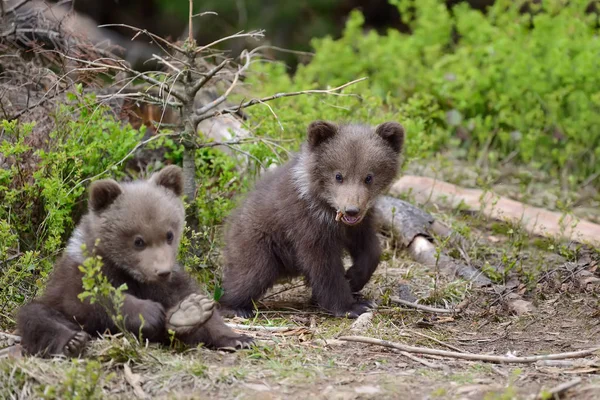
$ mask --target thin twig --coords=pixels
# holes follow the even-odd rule
[[[204,11],[206,12],[201,12],[193,15],[192,17],[201,17],[205,15],[213,15],[218,16],[218,13],[217,13],[213,11]]]
[[[582,382],[582,378],[577,377],[576,378],[558,385],[552,388],[548,391],[543,391],[539,396],[538,394],[537,399],[547,399],[549,398],[554,399],[558,398],[565,392],[574,387],[578,385]]]
[[[139,98],[143,99],[145,103],[153,104],[157,105],[168,106],[176,108],[179,108],[183,106],[182,103],[178,102],[168,101],[157,97],[147,93],[141,92],[133,92],[127,93],[115,93],[104,95],[96,95],[96,98],[102,100],[110,100],[118,98]]]
[[[243,50],[241,57],[246,57],[246,63],[235,73],[234,78],[231,84],[225,92],[225,93],[213,101],[194,111],[197,115],[201,115],[216,107],[225,101],[232,91],[236,85],[239,78],[243,72],[247,69],[250,64],[251,57],[249,53]]]
[[[257,331],[281,332],[287,331],[295,329],[294,327],[273,327],[269,326],[251,325],[246,325],[230,323],[226,323],[227,326],[234,329],[244,330]]]
[[[455,351],[462,353],[468,353],[463,350],[459,348],[444,342],[433,337],[417,331],[414,331],[410,330],[409,332],[428,339],[432,341],[448,348]]]
[[[169,67],[174,70],[178,73],[179,73],[183,72],[181,70],[170,63],[162,57],[159,56],[155,54],[152,54],[152,58],[153,58],[163,63]]]
[[[461,310],[444,309],[432,307],[412,302],[408,301],[393,296],[389,298],[391,302],[404,305],[412,308],[433,313],[446,314],[454,314]]]
[[[221,63],[208,72],[205,76],[193,85],[191,89],[190,88],[191,93],[195,95],[206,83],[211,79],[222,69],[228,64],[230,60],[226,59]]]
[[[189,25],[188,30],[189,28],[188,37],[188,42],[191,46],[193,42],[193,0],[189,0],[189,21],[188,23]]]
[[[417,357],[405,351],[400,351],[399,353],[404,356],[414,361],[422,364],[430,368],[439,369],[443,367],[439,364],[430,362],[422,358]]]
[[[363,78],[357,79],[332,89],[323,89],[307,90],[295,92],[280,93],[259,99],[255,99],[242,103],[234,108],[219,110],[197,117],[196,123],[198,123],[206,119],[209,119],[219,115],[230,114],[236,113],[245,108],[258,104],[281,98],[290,97],[308,94],[335,94],[336,91],[339,91],[349,86],[365,80],[368,78],[363,76]]]
[[[276,51],[292,54],[304,56],[309,56],[313,57],[315,54],[314,52],[310,52],[294,50],[279,47],[270,45],[262,45],[264,46],[259,46],[255,49],[259,50],[268,49],[272,49]]]
[[[9,262],[22,256],[23,256],[24,253],[20,253],[20,252],[18,253],[13,255],[6,258],[7,259],[1,260],[0,259],[0,264],[8,263]],[[0,334],[1,336],[1,332]]]
[[[157,35],[152,33],[145,29],[138,28],[130,25],[124,24],[105,24],[97,26],[100,28],[105,27],[124,27],[130,29],[134,31],[138,34],[144,34],[148,36],[155,41],[159,41],[164,44],[182,54],[186,54],[186,51],[180,47]],[[169,52],[164,51],[167,53]]]
[[[241,31],[237,33],[214,41],[204,46],[197,48],[195,51],[196,54],[200,53],[205,50],[219,43],[229,40],[237,38],[250,37],[254,38],[255,37],[264,37],[264,30],[255,30],[257,31],[252,31],[245,33]]]
[[[172,88],[172,86],[146,75],[126,66],[122,62],[118,65],[112,65],[99,62],[95,61],[89,61],[76,58],[65,55],[64,57],[72,61],[78,62],[97,67],[102,67],[108,69],[130,73],[135,74],[135,77],[157,86],[162,89],[171,94],[175,97],[182,102],[186,102],[186,96],[178,91]]]
[[[17,10],[29,1],[30,0],[21,0],[20,2],[16,4],[11,7],[4,9],[3,10],[3,14],[6,15],[12,13]]]
[[[338,338],[341,340],[378,345],[397,349],[411,353],[433,355],[466,360],[479,361],[484,361],[496,363],[533,363],[542,360],[552,360],[584,357],[592,354],[600,350],[600,346],[595,347],[585,350],[571,352],[532,356],[518,357],[497,356],[480,354],[454,352],[436,349],[419,347],[401,344],[378,339],[360,336],[345,336]]]

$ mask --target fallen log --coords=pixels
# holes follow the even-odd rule
[[[579,243],[588,243],[593,246],[600,246],[600,225],[587,221],[578,219],[571,215],[551,211],[527,205],[489,191],[463,188],[452,184],[427,177],[413,176],[403,176],[391,186],[389,193],[395,196],[409,194],[420,204],[433,203],[453,208],[462,207],[474,212],[480,212],[489,218],[521,225],[528,232],[539,236],[560,238],[575,241]]]
[[[431,215],[407,202],[390,196],[382,196],[377,202],[375,207],[378,223],[382,228],[394,232],[401,244],[407,248],[409,253],[414,260],[431,268],[438,268],[441,273],[450,276],[458,276],[464,279],[472,281],[476,286],[488,286],[493,283],[478,270],[455,259],[436,249],[433,237],[430,232],[446,237],[454,236],[461,237],[434,219]]]

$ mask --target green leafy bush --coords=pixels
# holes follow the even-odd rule
[[[393,117],[408,126],[408,156],[430,157],[442,149],[460,149],[459,153],[472,160],[484,157],[491,163],[510,157],[558,176],[567,177],[573,185],[600,171],[600,47],[596,16],[584,13],[589,1],[544,1],[541,5],[531,4],[531,13],[520,12],[522,2],[499,0],[484,14],[462,3],[448,10],[441,0],[392,0],[411,27],[411,35],[391,30],[385,35],[363,31],[363,16],[357,10],[351,14],[342,37],[337,40],[327,37],[312,41],[316,54],[310,63],[300,67],[292,79],[288,79],[281,67],[260,67],[253,81],[255,89],[265,94],[311,87],[336,86],[359,77],[368,76],[368,83],[346,89],[361,95],[364,100],[300,97],[276,104],[275,110],[286,127],[296,130],[315,118],[364,120],[374,123]],[[261,125],[264,133],[275,134],[279,127],[273,122]],[[257,108],[250,111],[254,117],[265,117],[270,110]]]
[[[121,163],[142,137],[142,132],[123,125],[113,117],[108,108],[97,105],[94,96],[83,96],[80,92],[70,95],[70,103],[61,106],[58,112],[53,116],[55,129],[44,139],[33,133],[34,124],[19,124],[15,121],[2,121],[3,138],[0,144],[0,151],[10,167],[0,169],[0,224],[0,313],[7,315],[20,303],[33,294],[51,270],[53,263],[86,205],[84,194],[87,184],[92,179],[123,176]]]

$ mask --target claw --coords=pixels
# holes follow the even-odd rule
[[[70,339],[64,347],[63,352],[65,356],[70,357],[74,357],[80,355],[85,349],[87,343],[90,337],[87,333],[83,331],[79,331]]]

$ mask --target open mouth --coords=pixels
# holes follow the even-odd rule
[[[355,216],[343,215],[341,219],[343,223],[344,223],[348,225],[355,225],[359,223],[362,219],[362,216]]]

